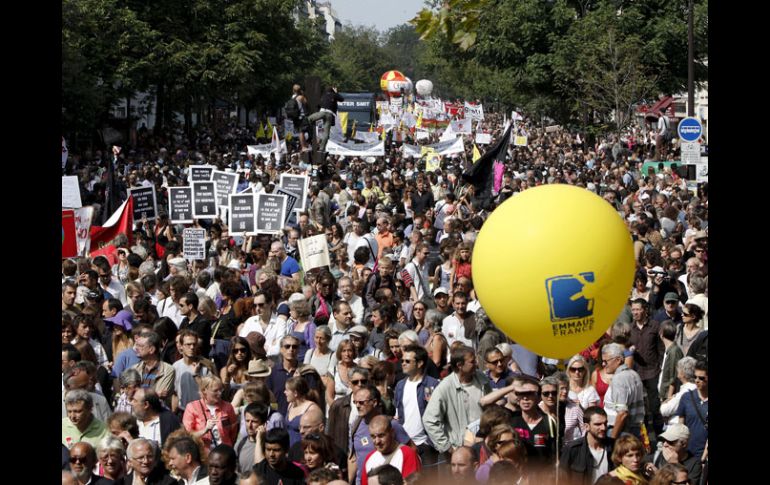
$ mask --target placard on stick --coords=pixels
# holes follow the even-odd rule
[[[229,214],[230,214],[228,227],[231,235],[242,235],[253,234],[256,232],[255,219],[255,198],[253,194],[249,193],[247,194],[233,194],[229,195]]]
[[[170,222],[174,224],[180,223],[184,224],[193,222],[193,199],[191,187],[170,187],[168,192],[169,196],[169,212]]]
[[[285,222],[287,210],[286,211],[287,196],[278,194],[267,194],[261,193],[256,195],[256,233],[281,234]]]
[[[205,236],[206,232],[205,229],[197,228],[185,228],[183,231],[183,248],[184,258],[188,260],[206,260]]]
[[[212,174],[216,167],[211,165],[190,165],[188,171],[188,180],[190,183],[198,181],[210,181]]]
[[[282,173],[280,177],[279,187],[289,191],[295,193],[299,198],[293,210],[294,211],[302,211],[306,210],[306,202],[309,184],[309,177],[305,175],[295,175]]]
[[[215,170],[212,174],[212,181],[216,183],[216,187],[217,203],[220,208],[225,207],[229,207],[229,200],[228,195],[236,193],[237,183],[239,176],[237,173],[231,173]]]
[[[148,220],[153,220],[157,218],[157,204],[155,188],[154,185],[147,187],[129,188],[129,195],[133,197],[133,215],[135,222],[145,218]]]
[[[218,215],[218,210],[216,194],[215,182],[211,181],[192,182],[193,206],[193,217],[200,219],[215,219]]]
[[[299,196],[292,192],[285,190],[281,188],[277,188],[275,191],[276,194],[286,196],[287,201],[286,206],[286,212],[284,222],[286,224],[294,212],[293,211],[298,200],[299,200]]]

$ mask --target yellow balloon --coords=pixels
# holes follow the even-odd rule
[[[474,247],[472,265],[474,286],[480,302],[493,323],[513,340],[540,355],[552,358],[568,358],[595,342],[617,318],[629,296],[633,281],[635,266],[632,238],[619,214],[602,198],[583,188],[560,184],[549,184],[527,190],[512,197],[499,206],[483,225]]]

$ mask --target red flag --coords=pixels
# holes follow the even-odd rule
[[[62,258],[77,257],[77,239],[75,225],[74,210],[62,210]]]
[[[133,219],[133,197],[129,197],[117,210],[106,222],[104,226],[91,226],[90,231],[92,254],[100,249],[100,242],[102,246],[107,244],[120,234],[125,234],[128,238],[130,246],[132,241]]]

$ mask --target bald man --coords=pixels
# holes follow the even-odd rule
[[[368,426],[370,435],[374,444],[375,450],[369,453],[365,458],[361,477],[361,485],[368,485],[368,473],[383,465],[389,464],[399,470],[404,479],[421,470],[421,463],[419,457],[414,449],[405,445],[401,445],[397,440],[390,416],[378,415],[371,419]]]
[[[312,434],[316,434],[320,435],[325,433],[324,415],[320,408],[316,407],[312,407],[300,417],[300,433],[303,440]],[[347,463],[347,457],[344,450],[334,443],[334,461],[340,468],[343,472],[346,477]],[[302,449],[301,442],[297,442],[290,448],[289,455],[290,460],[296,462],[301,463],[304,458],[304,453]]]
[[[75,484],[82,485],[88,484],[93,485],[112,485],[113,481],[97,475],[92,472],[97,462],[97,456],[94,447],[90,444],[86,442],[78,442],[70,450],[70,465]]]
[[[457,448],[451,456],[451,472],[453,481],[457,483],[471,483],[475,482],[475,472],[479,465],[478,459],[473,449],[466,446],[462,446]]]

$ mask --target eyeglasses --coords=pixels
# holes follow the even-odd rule
[[[585,370],[585,368],[583,367],[570,367],[569,370],[571,372],[584,372]]]
[[[707,380],[707,376],[697,376],[697,375],[693,378],[697,381],[705,381]]]
[[[402,359],[402,363],[409,364],[414,362],[414,360],[408,359]]]
[[[557,395],[557,391],[543,391],[541,394],[542,396],[547,397],[554,397]]]
[[[366,379],[360,379],[356,380],[350,380],[351,384],[356,385],[364,385],[368,383],[368,380]],[[364,402],[366,401],[361,401]]]
[[[682,312],[682,316],[685,317],[690,317],[693,316],[689,313]]]
[[[367,399],[365,400],[357,401],[353,401],[353,403],[357,406],[362,406],[369,402],[373,400],[374,399]]]
[[[70,461],[71,463],[84,464],[88,461],[86,456],[81,457],[79,456],[74,456],[70,455]]]
[[[293,344],[287,344],[282,346],[284,347],[282,348],[287,349],[299,349],[299,345]]]
[[[236,347],[235,349],[234,347],[233,353],[247,353],[247,352],[246,348],[242,347]]]
[[[501,365],[505,362],[504,361],[503,358],[492,361],[488,361],[488,364],[490,364],[494,366]]]
[[[530,400],[534,399],[538,392],[534,391],[526,391],[522,392],[518,391],[514,391],[515,396],[518,398],[525,398]]]
[[[603,358],[601,362],[603,366],[605,366],[610,362],[615,359],[619,358],[621,357],[614,357],[606,360],[604,359]]]

